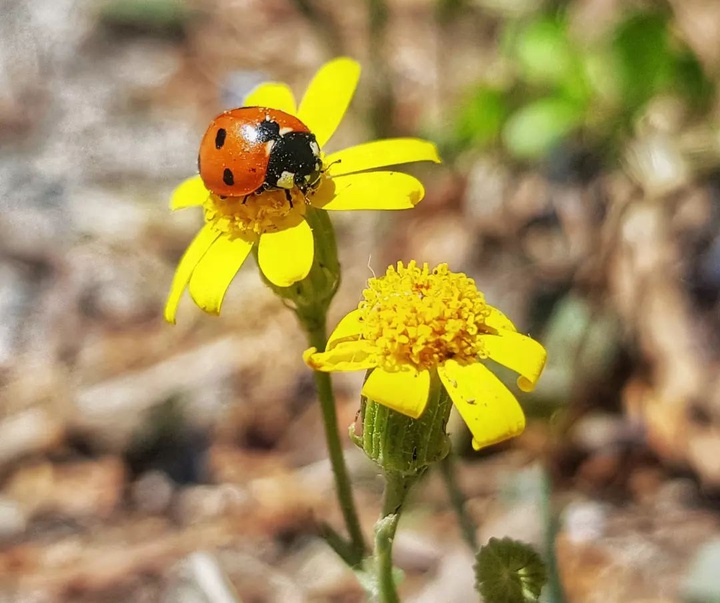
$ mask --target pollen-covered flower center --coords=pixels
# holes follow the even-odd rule
[[[203,205],[205,221],[210,224],[216,229],[231,236],[251,236],[279,230],[295,224],[304,216],[306,203],[305,198],[297,189],[290,190],[291,200],[287,198],[285,191],[267,191],[242,197],[220,197],[212,193]]]
[[[488,331],[484,321],[490,312],[482,293],[478,291],[473,280],[461,273],[451,273],[445,263],[430,271],[426,263],[421,269],[413,260],[406,268],[401,262],[397,267],[390,267],[383,277],[370,279],[360,306],[363,327],[362,338],[374,344],[377,350],[379,365],[388,370],[395,370],[407,364],[419,369],[431,368],[450,358],[460,361],[471,361],[487,356],[477,336]]]

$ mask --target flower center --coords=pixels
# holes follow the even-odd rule
[[[359,304],[363,325],[362,338],[376,345],[380,365],[387,370],[396,370],[407,364],[419,369],[433,368],[449,358],[468,362],[488,356],[476,335],[491,331],[485,324],[485,318],[491,313],[482,293],[478,291],[473,280],[462,273],[451,273],[445,263],[430,271],[426,263],[420,268],[412,260],[406,268],[401,261],[396,268],[391,266],[383,277],[369,279],[368,288],[363,292],[364,300]]]
[[[294,188],[290,191],[292,204],[288,199],[284,190],[265,191],[261,193],[238,197],[221,197],[212,193],[203,205],[205,221],[210,224],[216,229],[232,237],[245,236],[256,236],[268,232],[277,231],[297,223],[305,214],[306,201],[301,192]]]

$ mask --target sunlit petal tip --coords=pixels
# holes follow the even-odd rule
[[[177,324],[176,316],[179,303],[180,297],[177,297],[177,299],[168,299],[165,306],[163,315],[166,322],[173,325]]]
[[[182,182],[173,192],[170,199],[169,206],[171,210],[176,210],[194,206],[201,206],[208,198],[210,193],[199,176],[194,176]]]
[[[314,243],[312,230],[306,221],[302,220],[295,226],[274,232],[261,234],[258,249],[258,261],[261,271],[272,284],[279,287],[288,287],[304,279],[310,272],[314,256]]]
[[[314,346],[305,350],[302,355],[303,360],[306,365],[315,370],[320,370],[316,364],[313,359],[314,355],[319,351]]]
[[[325,182],[311,199],[312,205],[328,211],[379,210],[394,210],[411,209],[421,201],[425,192],[422,184],[417,178],[401,172],[387,171],[377,171],[373,172],[364,172],[331,178]]]
[[[522,421],[519,421],[513,428],[506,430],[508,431],[494,439],[487,439],[483,441],[479,441],[474,438],[472,440],[472,446],[475,451],[479,451],[483,448],[500,443],[519,436],[524,432],[525,426],[525,419],[523,415]]]
[[[452,360],[448,360],[438,368],[438,374],[455,407],[472,433],[473,439],[473,446],[477,449],[494,444],[519,435],[524,430],[525,422],[524,414],[516,398],[492,372],[481,363],[462,365]]]
[[[410,369],[391,372],[377,367],[367,378],[362,389],[362,395],[407,416],[416,419],[421,416],[427,405],[430,389],[430,374],[428,370],[418,371],[414,369]]]
[[[519,374],[518,387],[524,391],[532,391],[541,375],[544,368],[547,356],[545,348],[537,341],[529,337],[513,331],[499,329],[497,334],[478,335],[478,340],[484,348],[489,358],[509,368]]]
[[[315,134],[318,143],[322,148],[331,137],[340,123],[347,109],[354,94],[360,75],[360,66],[358,62],[346,57],[340,57],[328,62],[319,69],[310,83],[306,92],[300,103],[297,114],[298,118]]]
[[[171,324],[176,324],[176,315],[180,300],[184,291],[187,286],[191,276],[202,259],[221,234],[206,225],[199,232],[187,248],[178,265],[171,285],[164,311],[164,319]]]
[[[295,99],[291,90],[286,84],[274,82],[266,82],[258,86],[247,95],[244,100],[244,106],[257,106],[280,110],[292,115],[297,112]]]
[[[303,358],[307,365],[317,371],[330,372],[339,372],[365,370],[375,367],[377,362],[374,353],[374,348],[365,341],[357,341],[338,344],[327,352],[319,352],[314,348],[305,351]]]
[[[208,314],[219,315],[225,295],[233,279],[251,251],[252,243],[240,238],[231,239],[227,237],[219,237],[201,259],[194,271],[189,281],[189,291],[192,298],[199,307]]]
[[[529,380],[523,377],[518,377],[517,382],[518,388],[522,391],[527,392],[531,392],[534,390],[536,383]]]
[[[331,176],[345,175],[373,169],[403,164],[428,161],[436,163],[441,162],[437,148],[432,142],[415,138],[394,138],[374,141],[353,146],[329,155],[324,159],[327,166],[326,172]]]

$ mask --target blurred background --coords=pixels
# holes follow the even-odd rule
[[[192,209],[170,215],[166,202],[175,184],[195,173],[198,142],[209,121],[267,78],[288,82],[299,97],[318,66],[338,54],[358,58],[364,67],[358,93],[329,150],[379,137],[413,135],[437,141],[445,164],[412,169],[427,185],[427,199],[413,212],[334,214],[344,271],[330,324],[356,305],[366,279],[398,259],[445,263],[474,277],[488,299],[549,349],[549,365],[536,393],[522,396],[530,424],[521,439],[474,454],[462,422],[451,422],[459,479],[481,541],[505,534],[535,543],[553,570],[544,600],[554,603],[707,603],[720,601],[720,120],[717,90],[720,73],[720,3],[715,0],[346,0],[0,0],[0,602],[107,602],[228,603],[229,583],[241,602],[358,602],[363,594],[355,579],[316,534],[316,518],[340,524],[311,376],[300,360],[305,343],[293,317],[263,285],[251,261],[237,275],[220,318],[208,317],[185,299],[175,328],[162,321],[162,305],[177,261],[202,220]],[[475,601],[472,552],[464,545],[440,477],[431,471],[415,492],[395,544],[404,600],[422,603]],[[376,468],[345,439],[358,502],[368,534],[377,516],[382,485]],[[341,431],[354,420],[362,374],[336,379]]]

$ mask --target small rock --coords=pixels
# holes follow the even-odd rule
[[[132,486],[131,494],[133,502],[138,510],[147,514],[159,515],[164,513],[171,504],[175,491],[175,484],[163,471],[149,471],[139,477]]]
[[[8,498],[0,497],[0,541],[9,540],[23,533],[27,527],[27,517],[22,507],[18,502]]]
[[[437,603],[441,601],[445,603],[465,603],[478,600],[478,595],[475,589],[474,558],[470,551],[465,548],[460,548],[456,550],[445,551],[442,556],[442,560],[433,580],[417,596],[406,599],[412,603]]]
[[[444,553],[430,537],[424,534],[407,530],[400,530],[394,539],[393,554],[394,563],[404,571],[422,573],[431,572],[435,570]]]
[[[122,497],[125,483],[125,469],[121,460],[116,457],[107,457],[94,461],[84,461],[60,464],[55,464],[48,462],[20,468],[9,478],[5,491],[6,495],[17,502],[28,516],[43,513],[57,514],[61,516],[76,519],[98,518],[103,519],[109,518],[115,510]]]
[[[483,544],[491,538],[515,537],[519,534],[523,534],[523,540],[530,543],[542,542],[543,521],[541,508],[537,503],[531,502],[517,504],[497,506],[492,514],[480,528],[480,540]]]
[[[336,553],[323,541],[315,538],[304,546],[288,560],[285,569],[289,575],[294,575],[299,584],[303,585],[310,599],[315,600],[334,600],[343,596],[347,597],[350,592],[355,591],[359,597],[361,592],[353,573],[340,559]]]
[[[659,510],[672,511],[683,511],[699,505],[700,501],[698,486],[691,478],[679,478],[666,481],[657,491],[655,503]]]
[[[569,541],[574,543],[591,542],[603,537],[606,529],[607,521],[607,513],[604,507],[599,503],[587,501],[570,503],[563,512],[563,527]]]
[[[32,302],[33,289],[18,269],[10,263],[2,262],[0,266],[0,314],[4,318],[0,324],[0,368],[9,367],[19,353],[20,347],[21,332],[28,307]]]
[[[689,601],[708,602],[720,600],[720,580],[717,575],[720,570],[720,540],[716,539],[704,545],[696,555],[685,578],[682,589],[684,595],[683,600]]]
[[[172,579],[162,598],[162,603],[242,603],[238,597],[215,557],[206,552],[195,552],[179,563],[175,571],[176,577]]]
[[[440,215],[433,215],[431,219],[417,219],[415,224],[409,233],[408,248],[410,257],[418,258],[423,262],[427,262],[432,267],[442,262],[446,262],[451,266],[464,266],[477,242],[475,235],[467,228],[466,220],[461,216],[450,212]]]
[[[195,393],[207,389],[210,385],[221,383],[232,375],[240,366],[249,364],[253,360],[242,351],[253,348],[251,338],[226,337],[199,346],[187,352],[174,356],[138,371],[121,375],[80,389],[75,399],[76,411],[72,421],[75,428],[86,434],[106,449],[123,450],[127,448],[133,436],[145,422],[148,412],[179,393]],[[210,423],[222,413],[226,398],[221,396],[224,390],[219,389],[215,398],[204,405],[193,418],[193,423]]]
[[[193,486],[182,489],[178,496],[174,514],[181,524],[188,525],[201,521],[222,516],[231,511],[240,511],[253,502],[246,489],[239,486],[229,485],[219,486]]]
[[[54,448],[64,438],[64,429],[61,423],[44,410],[38,409],[29,409],[23,412],[9,416],[0,422],[0,466],[7,464],[23,456],[41,452]]]
[[[591,452],[603,450],[627,440],[630,436],[629,432],[630,428],[625,419],[618,415],[596,413],[587,415],[577,422],[573,428],[573,443],[582,450]]]

